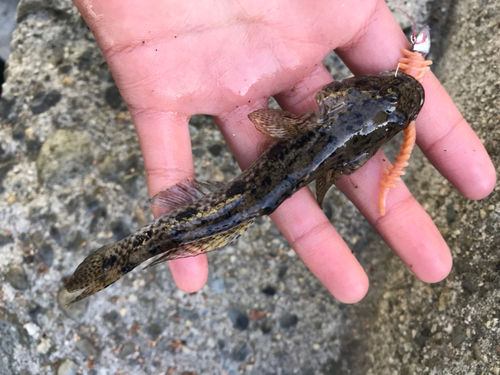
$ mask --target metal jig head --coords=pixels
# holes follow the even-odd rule
[[[430,31],[430,27],[426,24],[421,30],[417,37],[415,39],[415,31],[414,33],[411,37],[410,41],[411,41],[413,48],[411,49],[415,52],[419,52],[425,55],[429,52],[431,45]]]
[[[421,53],[425,56],[429,51],[431,46],[430,33],[430,28],[427,24],[422,28],[416,37],[416,24],[409,14],[399,7],[398,7],[400,11],[404,13],[413,24],[413,33],[410,38],[410,42],[412,43],[412,51]]]

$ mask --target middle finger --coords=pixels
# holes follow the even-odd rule
[[[336,298],[343,302],[351,303],[359,301],[365,295],[368,288],[368,280],[366,275],[349,248],[331,225],[308,188],[304,188],[287,200],[271,215],[272,219],[308,268]],[[218,116],[215,120],[233,152],[240,165],[244,169],[258,157],[259,146],[266,138],[257,131],[246,115],[252,111],[267,106],[267,100],[261,100],[255,103],[239,108],[235,111]],[[331,81],[331,75],[322,67],[311,74],[308,79],[304,79],[293,89],[306,93],[305,97],[310,97],[318,88]],[[303,105],[305,109],[312,109],[315,105],[314,100],[305,100],[302,104],[296,103],[298,108]]]

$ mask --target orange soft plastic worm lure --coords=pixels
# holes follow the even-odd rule
[[[379,211],[381,216],[384,216],[386,211],[386,200],[389,190],[395,187],[397,182],[401,180],[400,176],[406,173],[402,170],[408,165],[408,161],[415,144],[416,136],[415,121],[412,121],[404,131],[404,140],[397,156],[396,154],[396,160],[384,175],[384,179],[380,181],[381,189],[379,203]],[[430,28],[426,25],[415,39],[415,32],[411,38],[413,52],[402,48],[403,57],[398,60],[398,68],[396,72],[400,70],[407,74],[411,75],[421,83],[425,73],[430,70],[429,66],[433,62],[429,60],[425,60],[425,56],[428,52],[430,48]]]

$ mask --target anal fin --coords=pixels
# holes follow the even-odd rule
[[[146,268],[148,268],[154,265],[170,260],[200,255],[207,252],[221,248],[229,244],[234,241],[253,223],[254,219],[252,219],[225,231],[193,241],[184,243],[175,248],[164,253],[150,263]]]

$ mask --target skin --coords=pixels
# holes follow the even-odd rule
[[[376,74],[381,71],[394,68],[402,47],[411,48],[383,0],[343,1],[263,1],[251,0],[209,2],[149,0],[74,0],[94,35],[107,60],[122,95],[129,107],[143,153],[150,196],[181,180],[193,177],[194,173],[188,126],[190,116],[200,113],[211,114],[242,168],[246,168],[257,158],[265,137],[257,131],[246,115],[266,106],[268,96],[274,96],[283,109],[298,115],[316,107],[313,94],[333,79],[320,62],[331,50],[335,50],[354,74]],[[447,276],[453,263],[449,249],[430,218],[401,182],[392,190],[387,201],[387,214],[382,218],[378,212],[379,181],[388,163],[380,150],[366,165],[353,175],[343,177],[336,183],[417,277],[426,282],[437,282]],[[434,75],[429,72],[424,78],[426,102],[417,122],[417,143],[436,168],[468,199],[482,199],[491,192],[496,182],[495,170],[483,146]],[[368,291],[368,279],[361,266],[317,204],[309,189],[304,188],[280,206],[271,217],[307,267],[338,300],[348,303],[358,302]],[[168,262],[177,286],[185,292],[196,292],[206,283],[208,271],[206,255]],[[156,207],[152,207],[156,217],[165,212]]]

